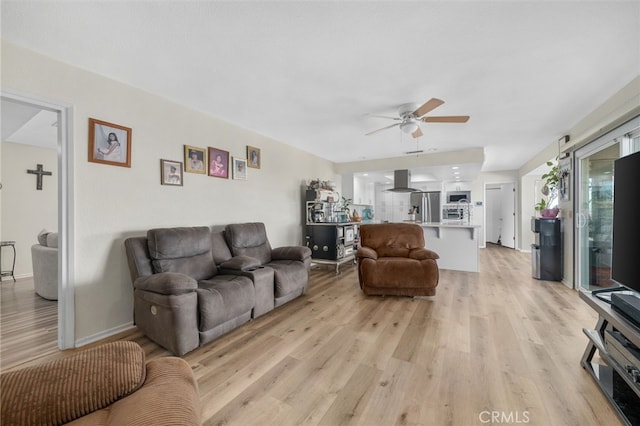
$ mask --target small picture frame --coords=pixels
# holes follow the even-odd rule
[[[260,149],[252,146],[247,146],[247,166],[252,168],[261,169],[261,154]]]
[[[166,185],[183,186],[183,178],[182,169],[183,163],[176,161],[161,159],[161,184]]]
[[[98,163],[131,168],[131,144],[132,132],[131,128],[99,120],[93,118],[89,118],[89,138],[88,161]]]
[[[208,150],[209,169],[208,172],[209,176],[227,179],[229,178],[229,152],[221,149],[209,147]]]
[[[233,157],[233,180],[247,180],[247,159],[242,159],[237,158]]]
[[[203,148],[196,147],[188,145],[184,145],[184,170],[189,173],[207,174],[207,161],[206,150]]]

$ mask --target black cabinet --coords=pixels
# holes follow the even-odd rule
[[[534,278],[552,281],[561,281],[563,272],[562,255],[562,223],[560,218],[532,218],[531,223],[531,228],[535,235],[535,244],[532,244],[532,274]]]
[[[312,259],[339,260],[353,255],[354,245],[356,230],[355,225],[351,224],[336,224],[322,223],[322,224],[305,225],[305,244],[312,250]]]

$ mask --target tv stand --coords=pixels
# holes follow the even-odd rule
[[[611,295],[611,303],[614,310],[620,313],[632,322],[635,326],[640,327],[640,299],[632,294],[614,294]]]
[[[625,424],[630,425],[640,425],[640,362],[640,358],[630,356],[631,361],[623,359],[615,349],[614,345],[609,345],[611,335],[620,335],[632,346],[640,349],[640,328],[613,308],[611,304],[604,301],[589,292],[581,290],[578,296],[598,313],[598,319],[595,329],[582,329],[589,340],[580,363],[591,375]],[[600,362],[592,360],[597,350],[599,354]]]

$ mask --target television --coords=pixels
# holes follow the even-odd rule
[[[612,258],[611,278],[618,284],[633,290],[640,292],[640,260],[638,256],[640,245],[640,213],[636,208],[640,199],[640,152],[617,159],[614,163],[614,196],[613,229]]]
[[[637,253],[640,246],[640,216],[635,209],[640,195],[640,151],[614,161],[614,195],[613,230],[611,279],[618,284],[635,292],[634,294],[611,294],[611,303],[613,308],[627,317],[640,327],[640,298],[637,297],[640,292],[640,271]]]

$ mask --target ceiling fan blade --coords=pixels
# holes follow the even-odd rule
[[[392,127],[398,126],[401,124],[399,123],[394,123],[394,124],[381,128],[365,134],[366,135],[368,136],[381,131]]]
[[[423,133],[420,127],[418,127],[412,134],[413,138],[417,138],[423,135]]]
[[[401,118],[399,117],[386,116],[382,115],[372,114],[366,114],[366,116],[371,117],[381,118],[388,119],[397,120],[401,120]]]
[[[436,98],[432,98],[417,109],[412,113],[416,117],[420,117],[431,111],[444,103],[445,102],[441,100]]]
[[[451,123],[464,123],[468,121],[470,117],[468,116],[432,116],[428,117],[421,118],[421,121],[426,122],[430,122]]]

